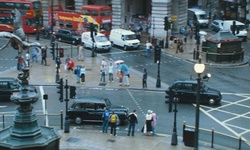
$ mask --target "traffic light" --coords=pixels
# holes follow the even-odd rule
[[[62,48],[60,48],[59,51],[60,58],[63,58],[64,56],[64,49]]]
[[[59,93],[60,94],[59,99],[60,102],[63,102],[63,87],[64,89],[63,82],[63,78],[62,78],[58,81],[60,82],[56,82],[60,85],[56,87],[60,90],[56,93]]]
[[[164,17],[164,29],[166,32],[169,28],[169,24],[168,17]]]
[[[75,98],[76,94],[76,87],[74,86],[70,86],[70,98]]]
[[[157,45],[155,46],[154,55],[155,56],[154,59],[155,57],[154,61],[155,63],[159,63],[160,62],[161,54],[161,48]]]

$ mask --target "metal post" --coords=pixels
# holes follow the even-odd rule
[[[36,17],[36,30],[37,28],[36,33],[36,40],[39,40],[39,19],[37,15]]]
[[[63,129],[63,110],[61,110],[61,129]]]
[[[166,37],[165,48],[169,48],[168,45],[169,45],[168,38],[168,29],[166,32]]]
[[[160,74],[160,61],[157,61],[158,66],[157,77],[156,87],[158,88],[161,87],[161,83]]]
[[[197,83],[197,89],[196,104],[196,109],[195,124],[195,135],[194,140],[195,138],[194,142],[194,146],[195,150],[198,150],[198,147],[199,143],[198,145],[199,135],[199,117],[200,113],[199,115],[200,111],[199,113],[200,109],[199,111],[200,103],[200,85],[201,79],[200,74],[198,74]]]
[[[176,97],[174,97],[174,111],[173,109],[174,113],[174,122],[173,131],[171,145],[177,145],[178,144],[177,135],[177,126],[176,128],[177,124],[177,123],[176,119],[178,110],[177,109],[177,104],[178,98]]]
[[[58,55],[58,43],[56,43],[56,65],[57,63],[56,67],[57,65],[56,70],[56,74],[55,79],[56,81],[54,82],[59,82],[60,78],[59,71],[59,65],[61,64],[57,64],[58,59],[60,59],[60,57]]]
[[[68,100],[69,102],[68,95],[68,91],[69,87],[68,84],[68,80],[66,79],[65,89],[66,93],[65,91],[66,95],[64,96],[66,96],[65,103],[66,101],[66,106],[65,115],[66,113],[65,118],[65,124],[64,133],[69,133],[70,131],[70,123],[68,117]]]

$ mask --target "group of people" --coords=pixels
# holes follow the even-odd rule
[[[100,82],[105,83],[106,81],[106,75],[108,75],[108,82],[114,82],[114,77],[115,69],[116,71],[119,82],[119,85],[122,86],[122,85],[129,86],[129,77],[130,79],[129,69],[127,65],[122,63],[117,63],[116,69],[112,62],[111,61],[108,65],[105,59],[103,58],[101,63],[100,70]]]
[[[29,50],[27,50],[25,55],[23,56],[17,56],[16,58],[18,62],[17,65],[17,70],[22,70],[22,68],[27,67],[27,68],[31,67],[31,63],[36,63],[40,62],[43,65],[47,66],[47,62],[46,60],[47,56],[46,52],[47,54],[47,45],[44,47],[34,47],[36,46],[31,47],[31,54],[30,56]]]
[[[110,134],[114,136],[117,136],[116,128],[118,121],[119,123],[119,118],[117,114],[116,115],[114,111],[110,112],[105,106],[104,110],[105,110],[102,115],[103,120],[102,127],[102,133],[108,133],[108,128],[110,125]],[[148,110],[146,115],[145,118],[145,124],[142,129],[141,131],[147,135],[155,135],[155,127],[157,123],[156,121],[157,119],[156,113],[151,110]],[[138,118],[136,112],[136,110],[133,110],[128,116],[128,131],[127,136],[131,136],[130,135],[134,136],[135,134],[135,127],[137,123],[138,125]]]

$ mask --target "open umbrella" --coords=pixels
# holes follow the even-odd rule
[[[199,34],[202,35],[207,35],[207,32],[203,31],[200,31]]]
[[[116,64],[124,63],[124,61],[122,60],[116,60],[115,63]]]

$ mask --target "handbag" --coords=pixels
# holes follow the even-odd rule
[[[142,127],[141,131],[142,133],[146,133],[147,131],[147,129],[146,124]]]

